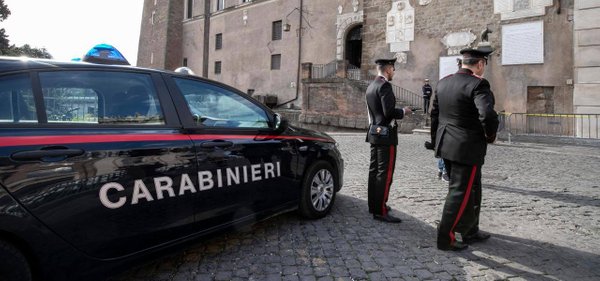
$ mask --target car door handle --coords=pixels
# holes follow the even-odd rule
[[[70,157],[83,155],[85,150],[79,149],[42,149],[40,150],[34,150],[18,152],[12,154],[11,158],[15,160],[38,160],[46,158],[55,158],[60,157],[64,159]]]
[[[203,148],[207,148],[224,147],[229,147],[233,146],[233,142],[227,141],[207,141],[209,142],[204,142],[199,145]]]

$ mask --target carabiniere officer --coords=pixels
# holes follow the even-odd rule
[[[402,219],[389,215],[390,207],[386,204],[392,182],[396,159],[396,149],[398,142],[397,124],[396,119],[401,119],[407,114],[412,114],[411,107],[395,108],[396,100],[390,82],[394,75],[396,58],[393,59],[379,59],[375,61],[377,69],[378,75],[371,83],[366,90],[366,98],[370,128],[367,134],[366,141],[370,143],[370,163],[368,181],[368,204],[369,212],[373,214],[374,219],[390,223],[400,223]]]
[[[438,228],[437,247],[442,250],[464,250],[468,244],[487,240],[491,235],[479,231],[479,220],[481,201],[481,168],[484,162],[488,143],[494,142],[499,121],[496,111],[494,110],[495,100],[488,81],[482,77],[490,54],[494,50],[488,46],[460,50],[462,57],[462,66],[457,72],[442,79],[437,84],[436,94],[434,97],[431,115],[432,122],[431,131],[436,156],[443,158],[450,181],[440,224]],[[456,239],[459,232],[462,239]]]

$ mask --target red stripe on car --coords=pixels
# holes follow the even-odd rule
[[[0,137],[0,147],[38,145],[70,144],[83,143],[104,143],[125,142],[148,141],[173,141],[196,140],[240,139],[266,140],[271,139],[296,139],[304,141],[311,141],[309,140],[328,142],[334,142],[331,139],[305,136],[289,136],[267,135],[235,135],[213,134],[192,135],[176,134],[122,134],[114,135],[109,134],[105,135],[56,135],[22,136]]]

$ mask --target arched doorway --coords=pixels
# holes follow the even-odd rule
[[[362,25],[357,25],[348,31],[345,41],[345,58],[349,63],[349,64],[359,68],[361,67],[362,47]]]

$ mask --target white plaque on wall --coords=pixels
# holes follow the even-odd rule
[[[392,2],[392,7],[386,16],[386,43],[408,43],[414,40],[414,28],[415,24],[414,21],[415,13],[414,9],[410,4],[410,0],[399,0]],[[399,46],[400,45],[391,46],[390,51],[398,50]],[[411,44],[402,44],[402,46],[407,46],[406,50],[401,51],[408,51]]]
[[[440,57],[439,62],[439,79],[441,79],[451,74],[456,73],[458,69],[457,60],[458,58],[462,58],[462,56],[449,56],[445,57]]]
[[[539,64],[544,63],[543,23],[543,21],[536,21],[536,22],[502,25],[502,64],[505,65],[528,64]]]

